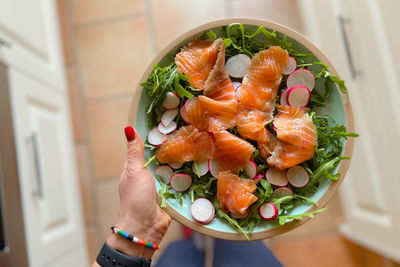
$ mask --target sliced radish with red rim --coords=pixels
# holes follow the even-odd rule
[[[232,82],[233,86],[234,86],[235,90],[240,86],[241,86],[241,83],[239,82]]]
[[[275,189],[273,192],[272,197],[277,199],[280,198],[287,196],[293,196],[293,191],[289,188],[285,186],[284,187],[280,187]]]
[[[152,145],[157,146],[161,145],[164,141],[166,137],[166,135],[161,133],[158,128],[159,127],[156,127],[149,131],[148,136],[148,142]]]
[[[259,206],[258,212],[261,218],[268,221],[276,219],[278,215],[278,210],[275,204],[271,202],[266,202]]]
[[[287,64],[284,70],[284,74],[287,75],[291,73],[296,70],[297,64],[297,63],[294,57],[289,57],[288,63]]]
[[[302,85],[307,87],[310,91],[312,91],[315,85],[315,78],[313,74],[309,70],[305,69],[298,69],[290,74],[287,79],[287,87],[290,88],[298,85]]]
[[[186,114],[185,105],[183,105],[180,109],[180,115],[184,122],[185,121],[187,124]]]
[[[162,103],[162,107],[163,107],[166,109],[173,109],[178,107],[180,103],[180,98],[176,93],[172,92],[167,92],[167,93]]]
[[[163,113],[163,114],[161,118],[161,122],[165,127],[169,125],[175,118],[177,115],[179,111],[178,108],[173,108],[175,109],[167,110]]]
[[[208,167],[208,159],[207,159],[200,161],[196,161],[196,165],[197,165],[199,171],[199,175],[202,176],[208,173],[209,168]],[[192,171],[196,174],[196,172],[194,168],[195,164],[193,163],[192,167]]]
[[[177,127],[177,125],[175,121],[172,121],[169,125],[165,126],[160,122],[158,125],[158,130],[163,134],[168,134],[174,131]]]
[[[290,184],[295,187],[299,188],[303,187],[307,185],[309,181],[309,176],[307,172],[303,167],[299,166],[294,166],[296,167],[289,168],[287,173],[287,177]]]
[[[170,180],[173,175],[173,171],[171,167],[164,165],[162,166],[160,166],[155,169],[155,174],[161,178],[167,184],[171,183],[170,182]]]
[[[251,58],[248,56],[244,54],[238,54],[234,56],[233,56],[227,60],[226,65],[226,69],[228,73],[231,77],[237,78],[241,78],[244,77],[248,70],[251,62]]]
[[[182,167],[183,165],[183,163],[181,162],[172,162],[167,164],[169,165],[169,166],[174,169],[178,169]]]
[[[278,186],[286,186],[288,182],[287,177],[286,170],[281,170],[273,168],[269,168],[266,172],[265,176],[268,182],[273,185]]]
[[[191,208],[190,207],[192,217],[197,221],[201,223],[208,223],[212,221],[214,217],[215,213],[215,209],[211,201],[205,198],[198,198],[192,203]]]
[[[240,101],[240,99],[241,95],[240,97],[241,92],[241,85],[237,87],[235,91],[236,93],[236,95],[239,101]]]
[[[190,175],[182,173],[178,173],[174,175],[173,175],[170,180],[171,187],[176,191],[179,192],[183,192],[189,189],[192,183],[192,178]]]
[[[311,91],[305,86],[301,85],[297,85],[288,89],[287,95],[286,98],[287,102],[290,106],[303,107],[307,106],[309,102],[311,95]]]
[[[251,161],[247,162],[244,168],[244,172],[247,177],[251,179],[253,179],[257,174],[257,166],[255,162],[250,160]]]
[[[264,175],[263,174],[260,174],[256,175],[253,179],[253,181],[257,184],[260,180],[264,178]]]
[[[285,89],[281,94],[280,97],[280,101],[279,101],[281,105],[289,105],[287,101],[287,94],[290,88],[287,88],[289,89]]]
[[[217,161],[214,159],[209,159],[208,163],[208,167],[211,174],[214,178],[218,178],[219,169],[219,165]]]

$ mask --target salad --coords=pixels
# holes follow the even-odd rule
[[[156,65],[145,83],[141,84],[151,100],[146,112],[150,129],[145,146],[150,152],[147,164],[157,164],[155,173],[160,185],[161,207],[166,207],[166,199],[178,199],[182,206],[183,198],[189,197],[192,203],[191,208],[192,217],[198,222],[209,223],[216,217],[224,219],[247,238],[262,221],[282,224],[321,212],[326,208],[294,215],[288,213],[300,203],[318,205],[309,197],[317,191],[321,177],[338,180],[341,174],[335,172],[340,161],[349,158],[341,156],[346,138],[359,136],[355,133],[346,132],[346,127],[337,123],[331,116],[322,113],[331,92],[337,88],[347,96],[345,82],[329,72],[329,66],[316,60],[313,54],[293,49],[286,36],[259,26],[255,31],[247,32],[243,24],[235,23],[224,27],[218,32],[211,30],[187,44],[171,57],[170,64]]]

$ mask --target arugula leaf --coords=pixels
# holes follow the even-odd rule
[[[282,215],[278,216],[279,224],[282,225],[286,223],[288,219],[289,220],[299,220],[303,219],[303,217],[307,216],[313,218],[314,216],[314,214],[320,213],[326,210],[326,207],[310,212],[307,212],[295,215]]]
[[[200,172],[196,161],[193,161],[193,170],[196,175],[200,178]]]
[[[156,155],[154,155],[150,158],[149,159],[144,165],[143,168],[147,167],[152,161],[156,160]]]

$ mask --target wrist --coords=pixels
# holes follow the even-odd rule
[[[150,221],[140,221],[128,218],[120,215],[115,225],[115,226],[126,232],[143,240],[152,244],[159,245],[168,228],[171,219],[165,212],[160,209],[160,214]],[[119,251],[129,256],[138,256],[142,257],[146,259],[150,259],[155,251],[151,248],[144,247],[139,245],[124,238],[116,234],[113,234],[108,237],[106,241],[108,245],[114,249]]]

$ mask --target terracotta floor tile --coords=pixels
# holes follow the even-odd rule
[[[364,256],[366,267],[384,267],[385,265],[385,260],[383,256],[368,249],[364,249]]]
[[[64,62],[67,66],[68,65],[72,64],[74,60],[73,57],[73,50],[71,30],[72,25],[68,10],[68,0],[57,0],[58,13],[59,17],[60,32],[61,38],[61,43],[63,50]]]
[[[126,98],[87,104],[87,121],[89,132],[88,140],[89,138],[92,166],[95,179],[102,179],[106,178],[119,177],[123,167],[126,157],[126,139],[124,135],[124,129],[127,125],[128,116],[131,100],[130,96]]]
[[[95,222],[96,218],[96,213],[93,198],[93,190],[91,179],[90,169],[90,165],[88,161],[87,148],[86,144],[75,145],[75,151],[77,167],[78,175],[80,184],[81,198],[82,207],[83,211],[83,215],[85,223],[91,223]]]
[[[153,56],[152,46],[150,45],[149,30],[146,18],[142,17],[136,19],[128,20],[91,27],[85,27],[77,29],[77,47],[82,75],[85,98],[90,98],[113,95],[132,91]]]
[[[94,262],[100,250],[102,242],[99,240],[97,228],[93,226],[89,226],[87,227],[86,228],[86,240],[88,255],[88,259],[90,263]]]
[[[97,1],[89,0],[72,0],[73,19],[75,23],[91,22],[97,20],[118,16],[121,16],[133,14],[145,11],[145,0],[95,0]]]
[[[318,214],[307,222],[298,228],[291,231],[285,234],[272,238],[274,240],[279,240],[304,237],[311,236],[319,235],[328,232],[332,232],[336,231],[338,225],[344,221],[343,213],[339,196],[337,193],[332,198],[328,203],[327,208],[324,212]]]
[[[117,218],[119,206],[119,200],[118,185],[119,179],[112,179],[96,183],[96,197],[98,216],[98,222],[100,237],[100,242],[104,242],[104,241],[111,233],[110,227],[114,224]]]
[[[355,244],[335,234],[330,234],[332,235],[319,236],[294,240],[288,240],[274,241],[273,248],[275,255],[282,263],[286,267],[348,267],[359,267],[363,266],[362,249]]]
[[[158,49],[163,47],[175,38],[190,29],[203,23],[217,19],[225,18],[227,15],[224,0],[204,0],[200,1],[196,0],[188,0],[184,1],[178,0],[152,0],[153,16],[155,23],[155,30]]]
[[[300,32],[302,31],[301,19],[300,14],[296,0],[278,0],[280,1],[272,0],[235,0],[237,1],[232,1],[231,6],[232,4],[233,17],[245,17],[273,21],[278,23],[289,27]]]
[[[71,119],[75,143],[83,141],[85,138],[85,134],[83,126],[82,116],[83,114],[81,102],[81,98],[79,93],[79,89],[77,81],[77,73],[75,67],[67,67],[66,72],[67,84],[68,88],[70,108],[71,114]]]

